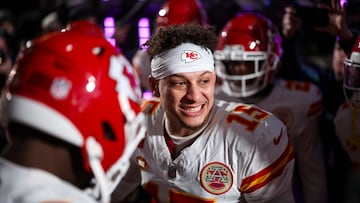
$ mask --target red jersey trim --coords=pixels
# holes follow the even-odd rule
[[[318,101],[313,103],[313,105],[312,103],[307,114],[308,117],[310,117],[314,115],[320,114],[321,113],[323,109],[323,104],[322,106],[323,102],[322,99]]]
[[[266,185],[271,181],[282,174],[283,170],[294,157],[294,153],[291,145],[289,141],[288,144],[285,150],[278,159],[269,166],[265,168],[259,172],[253,175],[242,180],[242,183],[240,187],[240,191],[244,193],[249,193],[253,192],[262,187]]]

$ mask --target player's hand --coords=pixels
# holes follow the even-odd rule
[[[329,23],[327,26],[323,27],[315,27],[315,31],[327,33],[334,37],[338,36],[341,39],[346,41],[351,39],[352,38],[352,34],[347,25],[346,20],[346,3],[342,4],[341,4],[340,0],[331,0],[331,6],[323,4],[319,4],[318,7],[324,8],[328,10],[329,16]]]

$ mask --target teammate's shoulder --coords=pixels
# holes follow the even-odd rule
[[[351,117],[353,116],[351,115],[353,112],[351,108],[351,105],[348,103],[350,102],[344,101],[338,108],[336,112],[334,120],[337,122],[343,122],[346,117],[352,118]]]
[[[315,84],[309,81],[291,80],[279,80],[276,84],[277,91],[281,91],[286,97],[293,99],[291,100],[296,100],[298,101],[294,104],[297,104],[297,106],[302,106],[305,108],[310,108],[311,112],[314,112],[310,114],[317,114],[322,111],[323,97],[322,93],[319,87]]]
[[[302,110],[296,112],[301,112],[305,113],[306,118],[312,117],[313,118],[320,116],[323,111],[323,98],[322,93],[319,87],[315,84],[309,81],[293,80],[277,80],[277,91],[285,97],[290,99],[289,101],[294,109]]]
[[[344,101],[340,106],[338,110],[339,111],[341,111],[346,110],[351,108],[351,106],[349,102],[348,101]]]
[[[283,89],[289,92],[292,92],[298,94],[308,95],[321,96],[322,94],[320,89],[317,85],[312,82],[308,81],[296,80],[292,80],[278,79],[276,82],[277,85]]]

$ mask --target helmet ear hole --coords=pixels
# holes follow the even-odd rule
[[[108,122],[104,122],[103,121],[102,126],[104,133],[106,139],[109,140],[113,141],[116,140],[116,137],[114,132],[111,126]]]
[[[94,47],[96,48],[92,48],[94,49],[92,50],[94,55],[99,56],[100,56],[105,52],[105,48],[103,47]]]

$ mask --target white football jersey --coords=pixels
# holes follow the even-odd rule
[[[327,202],[327,186],[325,164],[320,135],[318,120],[322,112],[322,95],[320,89],[310,82],[277,79],[274,83],[273,89],[267,96],[256,103],[255,105],[274,114],[286,125],[290,139],[294,147],[296,164],[302,185],[304,203],[310,203]],[[239,98],[230,97],[221,92],[219,87],[216,98],[228,101],[247,103]],[[229,108],[232,109],[231,105]]]
[[[335,125],[336,134],[340,141],[343,147],[347,152],[352,162],[360,164],[360,112],[353,110],[347,102],[344,102],[338,110],[334,120],[334,127]]]
[[[13,163],[1,158],[0,159],[0,203],[48,203],[52,202],[71,203],[94,203],[97,202],[85,193],[74,186],[45,171],[32,168],[26,168]]]
[[[172,159],[169,145],[164,126],[165,118],[159,101],[154,99],[144,103],[144,112],[147,119],[148,131],[146,136],[135,152],[134,157],[141,169],[142,184],[157,202],[165,203],[204,202],[231,203],[240,202],[241,197],[248,202],[266,202],[278,198],[279,194],[291,191],[291,180],[293,173],[294,162],[292,146],[288,138],[286,128],[281,121],[271,114],[252,105],[239,104],[230,112],[214,104],[207,126],[190,146],[184,148],[176,158]],[[289,202],[293,201],[292,196]]]

